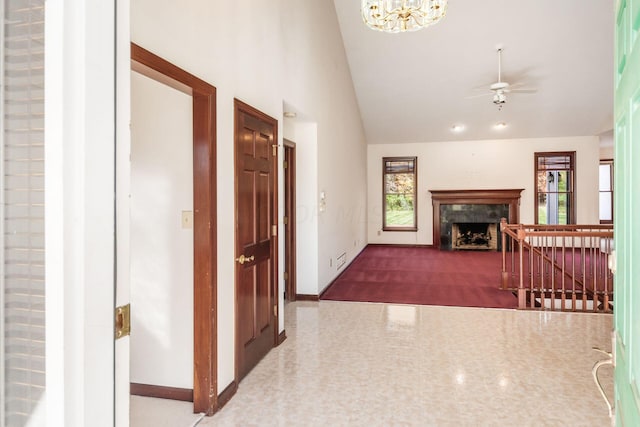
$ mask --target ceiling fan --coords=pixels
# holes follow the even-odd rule
[[[488,95],[492,96],[493,103],[497,105],[499,110],[500,110],[507,100],[506,93],[537,93],[536,89],[519,88],[524,84],[520,83],[511,84],[501,79],[501,59],[503,48],[498,46],[497,50],[498,58],[498,78],[497,82],[493,83],[489,86],[489,92],[478,95],[467,97],[470,98],[474,98]]]

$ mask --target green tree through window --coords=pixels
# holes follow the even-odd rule
[[[383,162],[383,230],[388,231],[417,231],[417,196],[416,188],[417,178],[417,157],[384,157]]]

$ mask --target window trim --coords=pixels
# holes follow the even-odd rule
[[[418,199],[417,197],[418,193],[417,189],[418,179],[418,160],[417,156],[402,156],[398,157],[383,157],[382,160],[382,231],[403,231],[416,232],[418,229]],[[390,161],[414,161],[414,169],[413,174],[414,178],[413,195],[413,207],[414,213],[413,226],[406,227],[398,226],[388,226],[386,223],[386,187],[385,178],[387,174],[385,171],[385,164]]]
[[[606,191],[598,190],[598,201],[599,199],[600,193],[609,192],[611,193],[611,220],[603,220],[599,218],[599,224],[613,224],[614,212],[614,205],[615,207],[614,198],[615,185],[614,180],[614,159],[607,158],[605,159],[600,159],[599,166],[605,164],[610,164],[610,190]],[[600,211],[599,216],[600,218]]]
[[[534,197],[534,224],[539,224],[539,219],[538,215],[539,205],[538,176],[538,158],[545,157],[568,156],[570,159],[570,166],[572,185],[571,191],[566,193],[570,196],[570,207],[567,213],[570,217],[566,224],[577,224],[576,211],[576,192],[577,184],[576,151],[552,151],[550,152],[534,152],[534,185],[533,189]]]

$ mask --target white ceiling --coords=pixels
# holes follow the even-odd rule
[[[450,0],[446,17],[435,26],[412,33],[389,34],[371,30],[362,23],[359,0],[334,0],[368,143],[392,143],[598,135],[612,128],[613,104],[613,62],[614,0]],[[538,90],[536,94],[508,94],[506,103],[500,112],[490,96],[472,98],[498,79],[496,46],[503,45],[502,80],[511,83],[521,82]],[[466,128],[460,134],[451,131],[453,124],[463,124]],[[505,121],[509,126],[499,131],[492,126]]]

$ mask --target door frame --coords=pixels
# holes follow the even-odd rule
[[[284,138],[283,142],[284,150],[284,161],[283,165],[284,173],[284,217],[287,219],[284,225],[284,266],[286,275],[285,280],[285,285],[286,301],[296,301],[297,292],[296,271],[297,262],[296,255],[296,144]]]
[[[217,374],[217,243],[216,190],[216,88],[211,85],[134,43],[131,43],[131,69],[143,75],[191,96],[193,100],[193,152],[194,266],[194,366],[193,400],[194,413],[202,412],[210,416],[218,409]]]
[[[272,155],[272,168],[273,180],[271,190],[272,197],[271,202],[273,209],[272,222],[271,226],[278,230],[278,154],[278,124],[277,120],[241,100],[234,98],[234,209],[235,216],[234,223],[234,259],[238,251],[237,245],[238,213],[237,205],[238,201],[238,183],[236,166],[237,162],[238,126],[239,112],[245,113],[268,123],[272,123],[274,132],[273,141],[274,155]],[[280,338],[279,327],[279,315],[280,309],[279,305],[278,266],[278,232],[271,234],[270,244],[271,282],[274,305],[273,321],[274,325],[273,348],[279,345],[284,336]],[[238,297],[239,275],[239,265],[234,261],[234,279],[235,335],[235,355],[234,360],[235,370],[234,374],[235,378],[234,383],[236,388],[240,380],[239,373],[239,348],[240,344],[239,329],[239,301]]]

